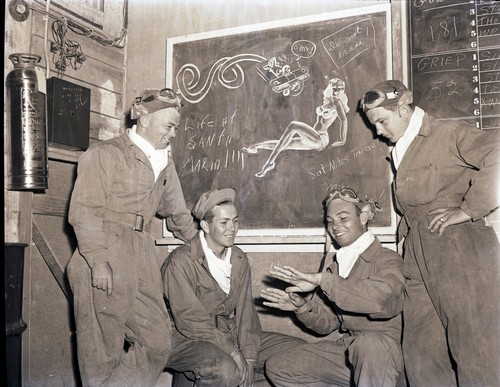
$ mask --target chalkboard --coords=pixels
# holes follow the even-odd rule
[[[500,134],[500,3],[495,0],[413,0],[409,8],[411,24],[411,81],[414,94],[414,102],[438,119],[454,119],[465,120],[479,128]]]
[[[359,99],[370,86],[391,77],[392,65],[390,7],[386,4],[353,10],[198,34],[167,39],[167,85],[179,91],[184,102],[182,121],[172,146],[172,153],[188,205],[192,207],[201,193],[214,188],[232,187],[236,189],[241,227],[246,235],[261,234],[263,229],[274,235],[324,234],[322,202],[331,187],[350,187],[358,191],[365,199],[377,201],[383,210],[371,225],[380,234],[394,233],[395,220],[390,191],[391,174],[386,143],[378,140],[359,112]]]

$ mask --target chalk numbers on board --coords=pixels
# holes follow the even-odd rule
[[[473,89],[473,113],[476,118],[475,122],[475,126],[480,129],[481,125],[480,119],[481,111],[481,102],[479,82],[479,67],[478,56],[475,52],[473,55],[473,62],[472,69],[473,73],[472,77]],[[471,40],[470,44],[471,48],[478,48],[478,39],[476,17],[476,12],[474,7],[469,10],[469,16],[472,18],[470,22],[470,34]]]
[[[500,0],[413,0],[410,9],[413,30],[412,39],[412,78],[414,90],[414,98],[435,116],[441,119],[463,119],[475,124],[476,128],[500,131]]]
[[[432,96],[432,100],[437,100],[442,97],[455,95],[462,96],[462,93],[459,93],[457,83],[453,79],[446,81],[436,81],[432,82],[431,89],[430,89]]]
[[[500,35],[500,4],[496,2],[487,0],[476,1],[470,1],[470,8],[468,12],[470,20],[469,24],[470,28],[470,48],[477,51],[473,53],[472,73],[471,77],[473,92],[472,96],[473,100],[473,114],[475,118],[475,124],[477,128],[488,129],[498,129],[499,122],[500,86],[500,50],[498,46],[498,38]]]

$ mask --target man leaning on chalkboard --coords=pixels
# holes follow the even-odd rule
[[[404,241],[404,269],[406,280],[406,298],[404,307],[403,352],[408,379],[410,386],[500,386],[500,332],[497,325],[500,312],[498,297],[500,286],[499,264],[500,248],[494,230],[485,224],[484,217],[500,206],[500,138],[458,121],[437,121],[420,108],[413,105],[412,92],[398,80],[389,80],[378,84],[364,94],[360,105],[377,133],[395,144],[391,156],[396,175],[393,183],[397,207],[402,216],[398,234]]]

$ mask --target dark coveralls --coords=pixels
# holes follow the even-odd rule
[[[338,263],[333,262],[322,275],[320,287],[326,297],[332,302],[328,305],[318,297],[314,297],[296,311],[296,316],[308,328],[320,334],[329,334],[338,328],[343,335],[337,340],[327,339],[303,345],[295,349],[290,353],[281,353],[270,358],[266,364],[266,373],[275,385],[291,387],[300,386],[364,386],[383,387],[404,385],[403,360],[401,348],[401,313],[403,305],[404,289],[403,262],[399,254],[382,246],[377,239],[359,256],[348,277],[344,279],[338,275]]]
[[[394,184],[398,207],[404,215],[401,233],[406,234],[405,225],[409,230],[405,239],[404,269],[407,280],[406,300],[404,308],[404,328],[403,349],[407,374],[411,386],[500,386],[500,360],[499,301],[500,287],[499,267],[500,249],[494,230],[486,226],[483,217],[499,206],[500,138],[464,124],[437,122],[426,113],[419,133],[408,149],[399,167]],[[441,236],[428,230],[428,213],[432,208],[459,207],[472,217],[471,221],[447,227]]]
[[[68,278],[74,295],[74,313],[76,322],[78,359],[83,385],[138,386],[150,386],[155,384],[166,363],[171,344],[171,325],[164,301],[160,269],[161,263],[156,254],[154,243],[149,232],[151,221],[155,213],[167,218],[169,228],[177,235],[184,239],[189,239],[196,234],[195,224],[186,206],[177,174],[171,159],[155,183],[152,168],[145,154],[125,135],[100,143],[87,151],[79,159],[78,176],[71,199],[69,220],[75,230],[78,246],[67,267]],[[113,292],[109,299],[104,291],[92,287],[91,268],[108,261],[113,273]],[[130,347],[124,351],[125,339]]]
[[[283,352],[289,353],[298,345],[305,342],[301,339],[272,332],[262,332],[260,322],[255,308],[252,292],[251,269],[246,255],[236,246],[232,246],[231,263],[231,286],[228,296],[220,287],[211,274],[201,245],[200,236],[196,235],[191,241],[173,251],[167,259],[162,268],[165,290],[175,328],[173,332],[173,350],[166,366],[183,373],[191,380],[196,382],[196,386],[236,387],[241,376],[234,361],[230,355],[239,349],[247,361],[254,361],[256,370],[261,371],[267,358],[273,354]]]

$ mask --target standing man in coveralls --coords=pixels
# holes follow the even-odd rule
[[[392,150],[392,160],[396,173],[393,187],[397,206],[403,216],[399,231],[401,236],[405,236],[404,253],[404,269],[406,280],[406,298],[404,307],[403,352],[410,386],[478,386],[485,387],[500,386],[500,332],[499,328],[500,252],[498,241],[493,229],[485,225],[484,217],[500,205],[500,138],[458,121],[438,122],[420,108],[413,105],[412,92],[398,80],[389,80],[376,85],[363,96],[361,106],[377,133],[396,145]]]
[[[171,346],[171,325],[164,301],[159,259],[156,254],[154,242],[149,232],[154,214],[167,218],[167,226],[180,239],[189,240],[197,233],[196,225],[186,205],[178,177],[170,155],[170,145],[180,121],[181,100],[171,89],[147,89],[135,101],[131,110],[131,119],[137,119],[137,125],[116,138],[99,143],[80,156],[77,178],[70,204],[69,220],[75,231],[79,245],[69,263],[67,271],[74,297],[74,313],[76,322],[78,359],[83,386],[154,386],[166,363]]]

